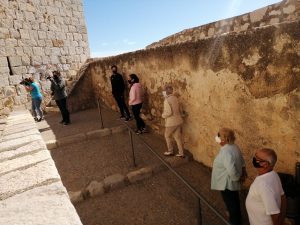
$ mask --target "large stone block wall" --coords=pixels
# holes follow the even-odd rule
[[[28,96],[25,90],[19,83],[23,77],[34,76],[36,81],[40,84],[45,98],[45,103],[49,98],[49,88],[50,82],[44,78],[52,71],[57,69],[61,71],[63,75],[70,83],[75,79],[77,71],[89,56],[88,38],[83,11],[82,0],[0,0],[0,116],[8,114],[13,105],[27,104],[28,100]]]
[[[241,148],[251,173],[255,173],[250,164],[254,150],[261,147],[270,147],[275,149],[278,154],[277,170],[286,172],[294,173],[295,163],[300,160],[299,140],[300,132],[300,53],[300,22],[296,21],[273,26],[269,26],[237,34],[229,34],[221,37],[208,39],[177,45],[138,51],[91,62],[85,76],[92,76],[93,94],[101,99],[110,107],[117,109],[111,93],[110,77],[111,73],[110,68],[112,64],[118,65],[120,73],[127,79],[129,74],[135,73],[139,76],[146,93],[143,109],[143,116],[146,120],[147,125],[151,126],[157,132],[162,134],[164,130],[164,121],[161,117],[163,101],[161,92],[165,84],[172,84],[187,114],[184,125],[184,147],[192,152],[196,160],[210,166],[220,147],[213,141],[219,127],[229,127],[235,130],[237,138],[237,143]],[[78,100],[76,104],[83,104]]]
[[[226,19],[211,23],[201,26],[185,30],[165,38],[159,41],[149,45],[147,48],[153,48],[157,47],[162,46],[172,45],[189,41],[195,41],[207,38],[219,36],[228,33],[236,32],[234,33],[242,32],[265,26],[278,24],[289,21],[294,21],[300,18],[300,0],[284,0],[279,3],[268,6],[236,17]]]

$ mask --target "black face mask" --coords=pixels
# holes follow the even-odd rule
[[[261,166],[259,162],[258,163],[255,157],[253,157],[252,163],[255,168],[261,168],[264,166]]]

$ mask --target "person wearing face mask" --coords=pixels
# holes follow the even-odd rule
[[[235,136],[234,131],[228,128],[221,128],[218,134],[215,138],[216,142],[221,146],[221,148],[213,163],[212,173],[211,180],[211,189],[220,191],[224,202],[229,213],[229,220],[230,224],[235,225],[241,225],[241,215],[239,195],[239,191],[241,187],[241,183],[245,181],[246,175],[245,162],[241,152],[238,146],[234,144],[235,140]]]
[[[264,148],[257,151],[254,156],[252,161],[253,165],[256,169],[258,174],[254,181],[251,185],[246,199],[246,207],[250,223],[250,225],[282,225],[285,217],[286,207],[286,199],[279,176],[273,169],[276,163],[277,159],[277,155],[273,149]]]
[[[142,107],[143,101],[143,90],[141,84],[139,83],[139,79],[136,74],[131,74],[129,75],[130,79],[128,81],[131,87],[130,86],[129,99],[129,105],[131,106],[134,117],[136,121],[137,130],[135,131],[137,135],[138,134],[146,133],[147,132],[145,123],[141,117],[140,116],[140,112]]]
[[[110,78],[112,90],[112,94],[119,108],[121,114],[120,119],[125,119],[123,120],[127,121],[131,120],[131,116],[126,104],[124,95],[125,87],[124,80],[121,74],[118,73],[117,67],[116,65],[112,65],[111,68],[113,74],[112,74]]]
[[[64,125],[69,125],[70,123],[70,119],[69,112],[67,106],[67,94],[66,89],[65,82],[61,76],[60,72],[58,71],[53,71],[53,79],[52,77],[48,77],[48,78],[51,82],[51,86],[50,88],[52,92],[52,94],[57,105],[58,106],[62,116],[62,121],[59,123],[62,123]]]
[[[173,87],[168,85],[162,93],[164,98],[165,98],[164,102],[164,106],[162,116],[165,120],[165,134],[164,134],[166,141],[168,150],[163,155],[170,156],[174,155],[174,147],[172,141],[172,136],[173,136],[176,142],[178,150],[178,154],[175,155],[178,157],[184,157],[184,151],[182,141],[182,127],[183,121],[182,116],[182,112],[178,99],[174,94],[173,96]]]

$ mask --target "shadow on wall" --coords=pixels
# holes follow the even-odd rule
[[[101,99],[111,108],[116,109],[114,101],[111,95],[110,76],[110,66],[114,64],[118,65],[119,71],[124,75],[124,79],[131,73],[137,74],[146,90],[146,102],[144,106],[144,117],[152,128],[159,133],[163,133],[163,121],[161,117],[163,100],[161,93],[163,86],[168,83],[173,85],[188,115],[185,120],[184,131],[184,139],[185,145],[193,154],[195,159],[210,167],[219,147],[213,141],[219,127],[229,127],[235,130],[237,135],[237,143],[242,149],[249,167],[253,151],[261,147],[270,147],[276,149],[279,159],[277,167],[280,171],[293,173],[295,162],[300,160],[299,140],[300,132],[299,116],[300,108],[300,79],[299,52],[300,48],[299,21],[295,21],[274,26],[270,26],[236,34],[231,34],[217,38],[211,38],[195,42],[138,51],[91,62],[87,71],[72,94],[70,100],[71,108],[78,109],[82,106],[95,102],[95,97]]]

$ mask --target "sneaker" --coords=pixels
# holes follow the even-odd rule
[[[70,122],[63,122],[63,125],[66,126],[70,124]]]
[[[38,121],[38,118],[36,117],[33,118],[35,119],[33,120]]]
[[[165,156],[173,156],[173,152],[171,152],[168,151],[163,153]]]
[[[177,154],[174,156],[184,158],[185,156],[181,154]]]
[[[137,130],[134,132],[138,135],[142,134],[142,131],[141,130]]]
[[[42,117],[40,118],[35,121],[40,122],[45,119]]]
[[[120,116],[120,119],[125,119],[125,116]]]

